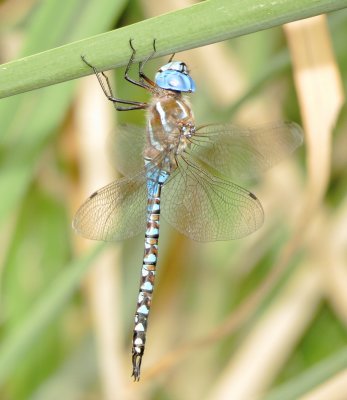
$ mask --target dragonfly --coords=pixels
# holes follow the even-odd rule
[[[135,381],[139,381],[146,340],[148,321],[152,300],[158,255],[158,245],[161,215],[181,233],[194,240],[202,242],[237,239],[249,235],[263,225],[264,213],[260,202],[254,194],[233,182],[238,179],[256,175],[274,165],[303,143],[303,135],[300,126],[293,122],[278,122],[250,128],[241,127],[231,124],[210,124],[199,126],[195,124],[194,115],[187,96],[197,90],[186,63],[173,60],[174,55],[158,70],[153,81],[144,72],[144,66],[156,54],[156,44],[153,40],[153,52],[138,64],[138,78],[134,79],[128,74],[135,60],[136,51],[130,39],[131,55],[124,74],[127,81],[148,91],[151,95],[150,101],[143,102],[120,99],[114,96],[108,77],[82,56],[82,60],[93,70],[106,97],[118,111],[145,110],[147,115],[146,129],[135,126],[120,127],[118,131],[119,142],[116,157],[117,166],[123,177],[94,192],[77,211],[73,221],[73,227],[77,233],[89,239],[108,241],[120,241],[145,232],[144,250],[139,291],[134,321],[132,345],[132,375]]]

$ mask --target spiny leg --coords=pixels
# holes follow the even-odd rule
[[[169,63],[172,62],[173,59],[176,53],[173,53],[169,59],[168,63],[169,61]]]
[[[154,39],[153,42],[153,50],[151,54],[143,61],[142,60],[139,64],[139,72],[140,82],[143,83],[144,83],[145,80],[149,85],[154,86],[155,86],[155,84],[151,79],[147,77],[143,71],[143,69],[148,61],[149,61],[153,58],[157,51],[156,48],[156,39]],[[175,53],[173,53],[170,58],[168,62],[170,63],[174,57],[175,55]],[[132,50],[133,49],[134,51],[134,49],[131,43]]]
[[[130,39],[129,44],[132,50],[132,53],[125,71],[124,78],[128,81],[147,90],[151,90],[155,85],[153,81],[148,78],[142,71],[143,68],[146,63],[153,57],[156,52],[155,44],[155,40],[154,38],[153,45],[153,52],[143,61],[139,62],[139,72],[138,70],[139,77],[139,81],[136,81],[129,76],[129,72],[131,67],[134,62],[134,59],[136,54],[136,50],[133,45],[132,43],[132,39]]]
[[[140,80],[141,82],[146,81],[149,85],[154,86],[155,86],[155,84],[151,79],[147,77],[143,71],[143,69],[148,61],[152,59],[156,53],[157,52],[156,47],[156,39],[154,39],[153,42],[153,50],[151,54],[143,61],[142,60],[139,64],[139,74]]]
[[[104,93],[108,100],[113,103],[116,110],[121,111],[125,111],[141,109],[147,108],[147,103],[135,101],[118,99],[114,97],[111,86],[109,80],[107,76],[104,72],[99,72],[96,67],[91,64],[86,60],[85,56],[81,56],[83,62],[91,68],[92,68]],[[106,82],[107,90],[102,80],[101,75],[103,76]],[[128,105],[128,107],[119,106],[118,103]]]

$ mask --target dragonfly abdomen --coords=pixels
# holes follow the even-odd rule
[[[135,380],[139,380],[141,364],[145,348],[148,320],[152,299],[156,271],[158,247],[160,216],[160,195],[163,182],[159,181],[154,184],[151,188],[147,203],[148,205],[148,210],[145,237],[145,245],[143,263],[141,271],[141,278],[137,306],[135,316],[135,324],[133,333],[132,352],[133,374]]]

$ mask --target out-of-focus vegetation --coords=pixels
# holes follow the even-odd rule
[[[88,192],[81,193],[81,181],[90,193],[112,178],[103,176],[102,166],[110,157],[106,136],[114,124],[125,121],[144,125],[144,112],[117,114],[103,97],[94,77],[62,84],[0,100],[0,186],[1,260],[0,399],[223,399],[298,399],[339,399],[333,393],[347,393],[346,354],[347,294],[347,221],[346,172],[347,126],[346,109],[342,108],[332,137],[331,168],[327,188],[312,209],[305,208],[310,175],[306,167],[306,153],[312,157],[311,136],[303,148],[255,182],[239,182],[260,196],[266,213],[266,223],[257,233],[238,241],[204,244],[194,243],[163,224],[160,240],[159,271],[143,366],[143,380],[133,385],[130,376],[130,341],[143,249],[142,236],[111,246],[77,240],[70,223],[74,213]],[[293,71],[286,38],[280,27],[189,51],[176,55],[188,64],[198,87],[192,99],[197,123],[232,120],[247,125],[282,119],[302,122],[293,77]],[[19,0],[0,3],[0,59],[2,63],[139,21],[190,4],[181,0],[180,5],[151,1],[102,1],[48,2]],[[347,57],[345,49],[347,30],[347,10],[328,15],[329,36],[332,41],[334,59],[326,60],[336,67],[345,88],[347,79]],[[123,81],[123,70],[115,70],[113,81],[118,98],[145,100],[147,94]],[[91,151],[84,141],[91,126],[94,146]],[[146,72],[151,76],[163,60],[153,60]]]

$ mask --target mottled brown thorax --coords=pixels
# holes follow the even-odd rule
[[[187,139],[184,133],[187,127],[194,126],[194,117],[190,106],[187,100],[179,93],[173,93],[168,95],[167,90],[165,95],[154,96],[154,97],[148,109],[147,130],[147,141],[144,155],[148,159],[153,159],[160,154],[165,154],[169,155],[173,164],[175,164],[174,160],[175,156],[184,150],[188,144]]]

